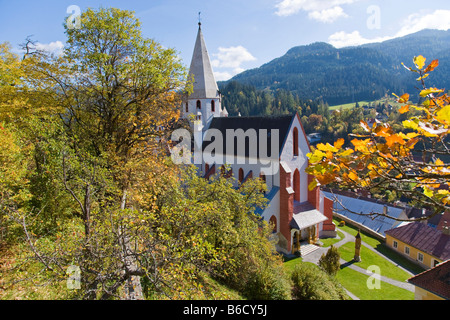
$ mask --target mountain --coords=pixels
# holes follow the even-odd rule
[[[223,89],[229,83],[235,81],[242,84],[251,85],[260,90],[267,89],[274,91],[281,89],[286,90],[303,99],[321,99],[331,105],[367,100],[375,100],[393,92],[397,94],[407,93],[413,93],[418,84],[413,75],[400,65],[402,61],[408,66],[413,66],[412,57],[422,54],[430,62],[435,59],[439,59],[440,65],[427,80],[428,85],[450,88],[450,80],[448,76],[450,72],[450,31],[424,30],[417,33],[379,43],[375,43],[338,49],[327,43],[316,43],[292,48],[283,56],[267,63],[258,68],[245,71],[235,76],[227,82],[223,82],[218,85]]]

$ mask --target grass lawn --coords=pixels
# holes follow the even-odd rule
[[[395,252],[386,246],[383,241],[377,239],[361,231],[361,237],[362,241],[378,251],[382,254],[402,267],[408,270],[414,274],[422,273],[425,270],[419,266],[406,258]],[[350,225],[346,225],[338,228],[354,236],[358,233],[358,230],[354,227]],[[333,219],[337,227],[340,221],[341,220],[336,219]]]
[[[381,281],[380,284],[380,289],[369,289],[367,285],[368,281],[372,282],[368,275],[363,274],[347,267],[340,270],[336,276],[338,281],[348,290],[360,299],[363,300],[414,300],[414,293]]]
[[[329,247],[333,244],[334,244],[338,242],[344,238],[344,234],[340,231],[338,229],[337,233],[337,237],[335,238],[330,238],[320,239],[323,245],[323,247]]]
[[[370,266],[375,265],[379,267],[381,272],[381,275],[395,280],[401,281],[405,281],[412,276],[400,268],[398,268],[390,262],[371,250],[364,246],[361,246],[361,261],[353,264],[366,270]],[[349,242],[338,248],[341,258],[347,261],[352,261],[354,254],[354,242]]]

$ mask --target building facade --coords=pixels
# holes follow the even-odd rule
[[[274,225],[274,235],[277,240],[277,250],[287,254],[299,252],[301,242],[315,243],[321,237],[333,237],[337,234],[332,219],[332,202],[317,188],[309,192],[308,185],[313,179],[304,172],[308,165],[307,155],[310,151],[309,143],[298,114],[284,116],[262,117],[229,117],[226,109],[222,107],[220,94],[213,73],[200,22],[189,75],[193,78],[193,92],[184,103],[182,115],[184,118],[194,120],[193,127],[195,132],[199,133],[202,158],[200,162],[196,162],[200,173],[206,178],[225,170],[237,178],[237,187],[248,179],[261,178],[267,185],[266,197],[269,205],[258,214],[267,221]]]

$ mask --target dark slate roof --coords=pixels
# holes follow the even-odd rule
[[[435,294],[445,299],[450,300],[450,260],[447,261],[442,263],[433,268],[423,272],[407,280],[412,284]]]
[[[261,129],[267,129],[267,144],[268,148],[267,153],[270,157],[271,153],[271,133],[277,129],[279,134],[279,154],[281,152],[295,114],[294,115],[272,116],[260,116],[238,117],[214,117],[208,129],[215,129],[219,130],[224,138],[223,141],[223,149],[226,154],[226,130],[230,129],[234,130],[241,129],[245,132],[250,129],[255,129],[258,140],[257,153],[259,156],[259,134]],[[204,141],[202,146],[203,150],[213,141]],[[234,145],[235,147],[234,154],[237,154],[237,141],[236,137]],[[248,148],[246,148],[246,157],[248,157]],[[208,133],[204,137],[209,140]],[[246,138],[247,142],[248,138]]]
[[[433,214],[433,212],[429,210],[424,210],[416,208],[406,208],[406,215],[407,215],[409,219],[416,219],[420,218],[429,217],[427,221],[428,224],[433,227],[437,227],[439,225],[442,215],[438,214]]]
[[[388,216],[395,218],[399,218],[404,209],[400,207],[394,207],[376,199],[362,197],[349,193],[344,193],[344,195],[337,191],[329,192],[324,189],[323,194],[328,198],[333,201],[333,211],[346,217],[384,236],[386,230],[392,229],[394,225],[398,223],[396,220],[383,216],[369,216],[370,213],[382,213],[386,206]]]
[[[420,222],[414,222],[406,225],[385,231],[385,234],[397,239],[437,258],[443,261],[450,259],[450,235],[446,235],[441,231]]]

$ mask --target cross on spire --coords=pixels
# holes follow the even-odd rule
[[[201,26],[201,12],[198,12],[198,25]]]

